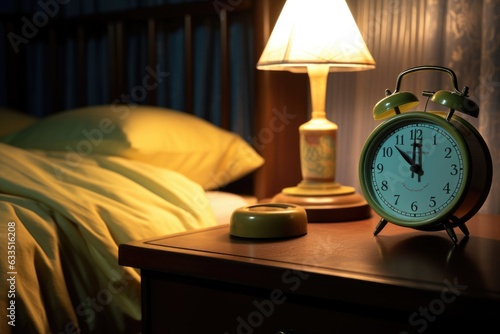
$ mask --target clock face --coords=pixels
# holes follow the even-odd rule
[[[388,121],[374,131],[368,140],[361,159],[361,185],[369,203],[375,211],[388,220],[396,224],[416,227],[437,222],[450,214],[460,204],[468,179],[469,172],[468,153],[462,138],[449,122],[436,115],[421,112],[401,114]]]

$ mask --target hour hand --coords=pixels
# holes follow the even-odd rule
[[[395,147],[398,151],[400,154],[408,164],[412,165],[416,164],[415,163],[411,157],[405,152],[400,149],[396,146]]]

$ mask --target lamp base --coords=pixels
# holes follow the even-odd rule
[[[349,221],[366,219],[371,216],[371,210],[368,204],[360,194],[356,193],[354,187],[344,186],[336,182],[328,183],[318,183],[302,181],[298,186],[285,188],[271,199],[271,202],[278,203],[286,203],[295,204],[303,207],[306,211],[309,222],[330,222]]]

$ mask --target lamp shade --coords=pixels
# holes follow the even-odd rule
[[[375,68],[375,62],[367,47],[345,0],[287,0],[262,54],[257,64],[257,68],[261,70],[287,70],[293,72],[307,72],[308,65],[321,64],[329,65],[329,71],[354,71],[371,69]]]

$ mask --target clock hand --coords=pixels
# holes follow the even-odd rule
[[[416,168],[415,167],[416,151],[417,144],[416,140],[417,136],[416,131],[414,137],[414,138],[412,146],[413,147],[412,152],[412,161],[414,162],[410,168],[410,169],[412,172],[412,179],[414,176],[415,170],[412,170]],[[420,183],[420,179],[419,177],[419,181]]]
[[[413,158],[414,164],[410,165],[410,169],[412,172],[412,179],[415,172],[418,176],[418,182],[422,181],[421,180],[421,175],[423,175],[422,164],[421,166],[422,160],[422,153],[421,146],[422,148],[422,143],[417,143],[416,136],[414,139],[414,143],[412,144],[413,148]],[[418,158],[418,164],[416,160],[417,156]],[[418,149],[418,156],[416,155]]]
[[[420,143],[416,144],[418,147],[418,168],[416,172],[418,175],[418,181],[419,183],[421,179],[421,175],[423,175],[422,164],[422,140]]]
[[[409,158],[411,157],[405,152],[396,146],[395,147],[396,149],[407,163],[410,165],[410,170],[412,173],[412,177],[413,179],[414,173],[417,173],[419,181],[420,183],[420,177],[422,174],[421,165],[416,163],[415,160],[416,153],[417,147],[421,147],[421,144],[416,143],[412,145],[413,147],[413,158]],[[420,154],[421,150],[419,150]]]
[[[414,165],[414,157],[413,159],[405,152],[400,149],[396,146],[395,147],[397,150],[408,164],[413,165]]]

